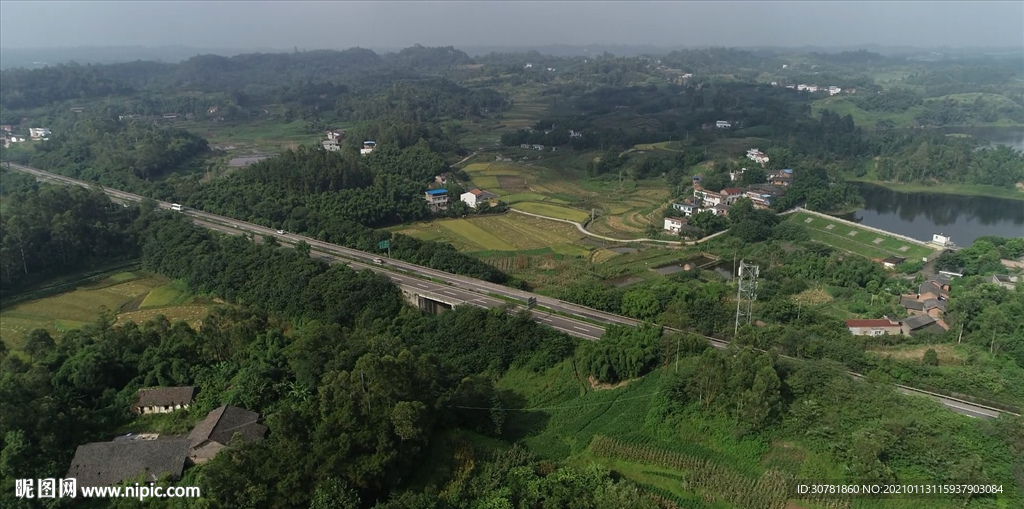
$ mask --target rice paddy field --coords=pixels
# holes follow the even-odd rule
[[[64,332],[95,322],[104,308],[117,313],[118,323],[129,321],[142,323],[160,314],[172,321],[183,320],[194,326],[198,325],[205,316],[210,304],[186,293],[183,286],[164,277],[143,272],[128,272],[118,274],[98,282],[79,287],[74,290],[45,298],[24,302],[0,311],[0,339],[10,350],[22,350],[25,335],[35,329],[45,329],[58,341]]]
[[[807,227],[813,240],[829,245],[835,248],[872,259],[880,259],[892,256],[900,256],[912,260],[929,257],[936,253],[934,249],[926,247],[890,236],[852,226],[842,222],[829,220],[821,217],[800,212],[791,215],[789,220],[794,221]]]
[[[449,219],[405,225],[392,230],[421,239],[448,242],[460,250],[484,257],[511,256],[524,252],[542,252],[573,256],[589,256],[592,247],[582,242],[585,237],[573,225],[511,213],[502,215],[481,216],[463,219]]]

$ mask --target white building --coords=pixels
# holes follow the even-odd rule
[[[740,179],[742,176],[747,170],[746,168],[742,168],[738,171],[730,171],[729,173],[731,182],[735,182],[735,181]]]
[[[705,207],[711,207],[723,204],[724,202],[724,197],[719,193],[703,190],[694,190],[694,197],[700,199]]]
[[[30,128],[29,130],[30,138],[35,139],[45,139],[50,136],[51,132],[48,128]]]
[[[840,87],[832,86],[831,85],[828,89],[829,94],[831,95],[835,95],[839,94],[842,90]]]
[[[336,140],[332,139],[322,141],[323,148],[328,151],[335,152],[341,150],[341,145]]]
[[[953,246],[953,243],[951,237],[943,233],[939,233],[937,234],[933,234],[932,243],[944,247]]]
[[[460,196],[461,201],[465,203],[470,207],[475,209],[480,203],[489,201],[498,198],[498,195],[479,189],[473,189]]]
[[[751,160],[763,166],[769,162],[769,157],[758,149],[756,148],[752,148],[747,151],[746,157]]]
[[[365,155],[370,154],[374,150],[376,145],[375,141],[368,140],[363,142],[363,146],[360,151],[360,155]]]
[[[682,228],[686,223],[686,221],[680,218],[670,217],[664,217],[664,230],[669,231],[675,233],[679,233]]]
[[[719,120],[720,121],[716,121],[716,128],[723,129],[730,128],[732,127],[731,122],[727,121]]]

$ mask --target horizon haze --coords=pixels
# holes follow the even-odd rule
[[[1024,47],[1024,2],[662,2],[518,1],[246,2],[242,10],[239,2],[187,2],[3,1],[0,5],[0,46],[9,49],[36,49],[80,47],[175,46],[248,50],[272,48],[291,49],[401,48],[419,44],[426,46],[505,46],[586,45],[797,47],[907,46],[923,48],[946,47],[967,48]]]

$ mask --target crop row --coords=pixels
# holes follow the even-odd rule
[[[737,507],[752,509],[780,509],[785,506],[789,491],[788,483],[784,474],[776,470],[769,470],[756,479],[745,476],[716,461],[680,454],[666,449],[635,444],[598,435],[594,437],[590,445],[590,451],[595,455],[671,468],[684,473],[682,484],[683,489],[703,493],[706,501],[721,500]]]

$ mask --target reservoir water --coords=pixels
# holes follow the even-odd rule
[[[1024,237],[1024,201],[977,196],[964,196],[952,194],[924,193],[899,193],[880,186],[868,184],[857,184],[865,201],[865,207],[842,217],[849,220],[929,242],[934,233],[944,233],[952,237],[953,242],[960,246],[969,246],[976,238],[984,236]],[[1024,152],[1024,128],[965,128],[944,130],[949,133],[969,134],[984,142],[1006,145]]]

